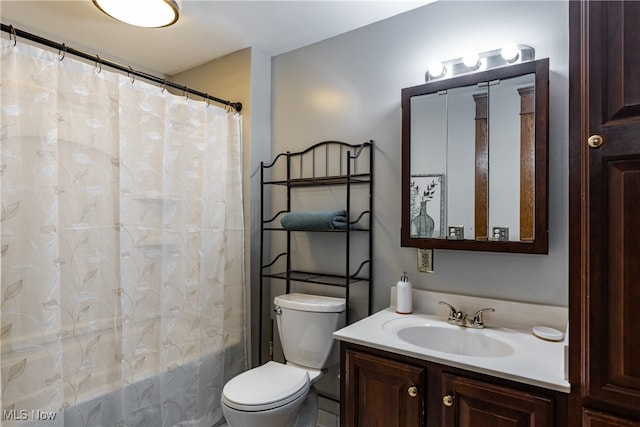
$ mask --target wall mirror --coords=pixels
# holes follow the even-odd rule
[[[402,90],[402,218],[401,245],[408,247],[531,253],[548,253],[548,100],[549,70],[548,59],[542,59],[427,83]]]

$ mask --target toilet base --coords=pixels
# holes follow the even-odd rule
[[[315,387],[311,386],[306,400],[303,406],[299,412],[293,425],[293,426],[298,427],[316,427],[317,420],[318,416],[318,403],[317,392]]]

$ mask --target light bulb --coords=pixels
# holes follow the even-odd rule
[[[513,44],[508,44],[501,49],[501,55],[506,62],[511,63],[517,60],[519,56],[519,49],[517,45]]]
[[[474,70],[478,68],[480,64],[479,63],[479,58],[478,54],[474,53],[467,53],[463,58],[463,62],[465,66],[472,70]]]
[[[444,76],[446,73],[446,69],[442,63],[438,62],[434,62],[429,65],[428,70],[429,75],[433,78],[438,78]]]

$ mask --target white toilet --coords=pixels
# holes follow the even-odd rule
[[[272,361],[243,373],[233,378],[224,386],[221,400],[223,412],[229,427],[315,427],[317,419],[317,396],[313,384],[322,374],[322,369],[339,363],[338,348],[332,337],[333,332],[344,326],[346,317],[346,303],[344,298],[338,298],[295,293],[278,296],[274,300],[278,329],[286,361],[286,365]]]

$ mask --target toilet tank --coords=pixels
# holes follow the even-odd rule
[[[321,369],[339,363],[338,347],[332,336],[333,332],[344,326],[346,318],[346,302],[344,298],[339,298],[297,293],[292,293],[275,297],[274,302],[279,334],[286,360],[308,368]]]

